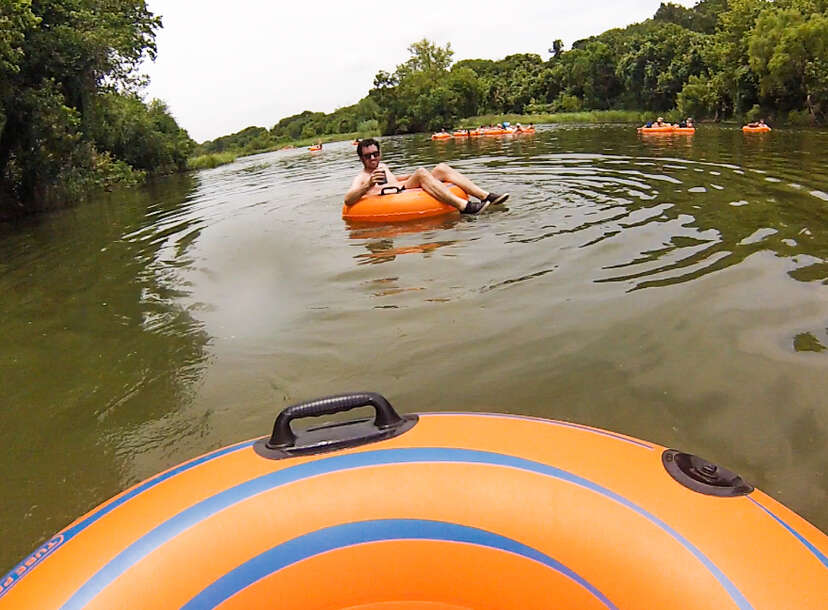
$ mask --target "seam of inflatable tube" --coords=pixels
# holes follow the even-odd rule
[[[512,419],[536,422],[551,425],[571,428],[593,433],[608,437],[652,450],[656,449],[656,446],[644,441],[609,431],[580,424],[556,420],[552,420],[536,417],[522,415],[478,412],[429,412],[427,413],[418,413],[418,415],[431,417],[432,416],[478,416],[492,418],[497,418]]]
[[[310,558],[341,549],[379,542],[410,540],[423,540],[467,544],[506,552],[529,559],[557,571],[584,588],[607,607],[616,610],[616,606],[603,593],[572,569],[539,550],[510,538],[482,529],[449,522],[415,519],[380,519],[371,521],[353,522],[328,527],[305,534],[280,544],[248,560],[209,585],[182,607],[182,610],[194,610],[204,608],[213,608],[260,580],[284,568]]]
[[[60,531],[47,542],[21,561],[6,574],[0,582],[4,582],[13,578],[12,584],[0,591],[0,599],[4,596],[19,582],[39,564],[55,551],[73,538],[82,531],[103,517],[114,509],[153,487],[181,473],[212,460],[251,446],[258,439],[254,439],[225,447],[198,457],[158,474],[115,497],[86,517]],[[34,563],[29,563],[25,572],[18,574],[19,569],[26,564],[35,555],[39,556]],[[40,554],[41,549],[55,542],[46,554]]]
[[[753,608],[744,596],[718,567],[687,539],[661,519],[617,493],[580,476],[549,465],[515,456],[484,451],[451,448],[431,447],[374,450],[327,457],[294,466],[255,478],[223,491],[180,512],[132,543],[85,582],[61,607],[65,609],[81,609],[121,575],[148,555],[180,534],[217,513],[248,498],[297,481],[340,471],[408,463],[469,463],[511,468],[532,472],[565,481],[600,494],[632,510],[650,521],[678,542],[704,566],[727,592],[740,609]]]
[[[828,568],[828,557],[819,550],[802,535],[797,532],[793,527],[788,524],[781,518],[775,514],[769,509],[750,496],[747,496],[750,501],[760,508],[777,522],[792,535],[803,545],[822,563],[824,567]]]
[[[62,531],[67,540],[116,508],[151,488],[179,474],[213,460],[253,445],[258,438],[220,449],[196,458],[157,475],[122,494],[103,506],[94,513],[76,524]]]

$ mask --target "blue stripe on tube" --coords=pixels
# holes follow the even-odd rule
[[[450,523],[423,520],[393,519],[351,523],[334,526],[307,534],[281,544],[244,563],[212,584],[183,606],[181,610],[196,610],[213,608],[254,583],[287,566],[320,554],[350,546],[394,540],[428,540],[476,545],[503,551],[524,557],[542,564],[566,576],[588,591],[606,607],[613,610],[617,608],[602,592],[568,567],[539,551],[514,540],[481,529]]]

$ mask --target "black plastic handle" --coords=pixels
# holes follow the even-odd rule
[[[390,185],[382,188],[380,194],[381,195],[392,194],[396,194],[404,190],[398,186],[394,185]]]
[[[373,406],[375,410],[375,416],[373,424],[378,430],[386,430],[403,424],[404,420],[393,408],[386,398],[377,393],[367,392],[359,392],[330,396],[290,406],[280,413],[275,422],[273,432],[267,444],[268,449],[274,449],[290,447],[296,443],[297,438],[290,426],[291,421],[302,418],[336,414],[364,406]]]

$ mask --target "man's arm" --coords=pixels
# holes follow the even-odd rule
[[[369,175],[368,177],[363,173],[361,173],[355,177],[350,188],[345,196],[344,203],[349,206],[354,204],[366,194],[370,190],[373,185]]]

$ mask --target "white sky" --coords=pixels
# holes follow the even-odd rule
[[[164,27],[157,34],[158,59],[144,68],[152,80],[145,93],[147,99],[159,98],[166,102],[177,121],[198,142],[235,132],[252,125],[270,128],[282,118],[307,110],[326,112],[355,103],[368,93],[378,70],[392,71],[408,57],[407,46],[425,37],[442,46],[451,42],[455,61],[474,58],[499,59],[514,53],[536,53],[547,59],[554,39],[562,39],[567,50],[573,41],[652,17],[662,0],[582,0],[576,3],[559,0],[416,0],[405,4],[392,0],[380,3],[316,0],[305,3],[280,0],[147,0],[150,10],[163,18]],[[680,5],[693,6],[696,0],[672,0]]]

